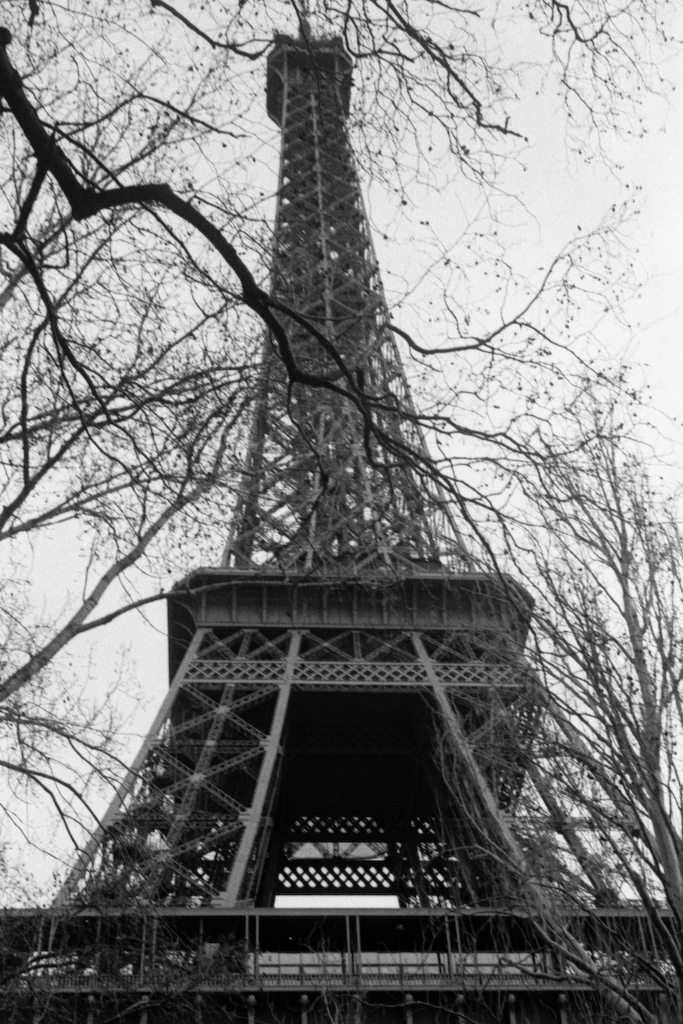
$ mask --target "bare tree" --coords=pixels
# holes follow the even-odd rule
[[[142,559],[173,550],[173,528],[189,537],[176,563],[190,562],[203,543],[199,525],[224,519],[244,443],[243,425],[257,359],[254,339],[267,329],[292,384],[329,389],[356,406],[381,443],[378,416],[384,397],[369,393],[338,352],[334,376],[316,374],[297,362],[282,316],[293,318],[328,355],[333,346],[320,327],[268,295],[263,199],[249,174],[262,124],[253,114],[264,73],[259,65],[276,30],[321,31],[340,33],[359,70],[352,127],[366,171],[398,186],[405,161],[424,178],[430,171],[432,141],[462,171],[485,186],[494,180],[501,150],[519,143],[514,117],[516,60],[489,57],[500,27],[454,5],[322,3],[311,13],[295,3],[206,4],[191,18],[167,2],[57,5],[34,0],[14,6],[0,40],[3,158],[0,170],[4,220],[2,234],[3,390],[0,405],[0,452],[3,494],[0,532],[20,577],[32,539],[73,521],[86,547],[83,593],[59,620],[40,630],[9,618],[0,698],[13,703],[7,721],[15,738],[19,722],[49,722],[20,703],[27,685],[38,685],[70,640],[119,614],[97,611],[106,594]],[[439,401],[422,416],[403,408],[445,443],[455,437],[476,445],[468,464],[495,453],[534,454],[533,435],[518,428],[547,403],[540,381],[592,373],[585,362],[565,363],[569,332],[553,327],[560,309],[563,325],[586,274],[599,275],[595,247],[611,239],[610,230],[578,240],[490,324],[448,311],[450,344],[435,349],[391,326],[430,370],[445,358],[472,359],[458,412]],[[642,0],[617,5],[605,0],[579,19],[565,4],[535,0],[528,19],[576,125],[595,133],[634,113],[629,95],[646,84],[647,51],[666,31],[657,9]],[[438,479],[477,533],[482,521],[499,514],[488,490],[454,460],[431,464],[418,450],[399,453],[424,476]],[[7,756],[7,764],[38,779],[47,766]],[[492,391],[502,388],[507,400],[495,402]]]
[[[540,948],[552,954],[543,967],[544,975],[569,976],[588,984],[619,1019],[646,1022],[680,1019],[683,1010],[681,854],[683,850],[680,747],[683,736],[683,622],[681,618],[683,536],[677,504],[651,450],[633,440],[633,419],[607,387],[578,394],[567,410],[568,429],[561,452],[549,441],[544,456],[516,472],[515,484],[522,499],[522,525],[517,532],[516,566],[536,600],[531,656],[534,672],[528,698],[541,712],[531,734],[522,735],[509,707],[496,709],[494,755],[518,766],[525,779],[511,820],[485,799],[491,769],[482,758],[467,763],[467,741],[460,747],[445,739],[443,756],[456,774],[459,797],[470,809],[469,822],[495,864],[498,898],[533,922]]]
[[[539,591],[539,661],[550,695],[546,735],[541,740],[546,783],[569,818],[576,816],[604,880],[625,904],[643,906],[654,941],[646,952],[633,943],[624,954],[630,964],[656,983],[677,1020],[683,1011],[683,890],[680,867],[683,850],[680,747],[683,735],[682,660],[683,537],[677,501],[668,492],[665,469],[627,437],[628,415],[615,404],[586,396],[575,411],[592,427],[593,439],[579,448],[573,459],[548,457],[525,487],[541,521],[528,546]],[[602,897],[594,878],[584,879],[570,898],[595,904]]]

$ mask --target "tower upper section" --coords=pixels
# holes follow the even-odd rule
[[[470,564],[443,497],[427,483],[429,461],[389,320],[348,133],[352,64],[340,40],[279,37],[268,61],[267,110],[282,132],[271,286],[296,364],[314,383],[292,384],[269,337],[265,340],[261,388],[256,404],[244,477],[227,552],[227,564],[232,567],[272,565],[298,572],[377,572],[397,565],[461,570]]]
[[[319,76],[324,76],[326,89],[334,92],[341,113],[345,119],[349,115],[353,64],[339,37],[313,39],[309,37],[295,40],[285,35],[277,35],[275,41],[275,46],[268,59],[267,84],[267,109],[269,116],[283,129],[286,113],[287,87],[299,82],[305,85],[312,70]]]

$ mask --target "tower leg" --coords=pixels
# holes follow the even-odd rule
[[[102,843],[103,837],[114,822],[121,811],[126,800],[132,792],[140,772],[163,723],[167,720],[169,713],[184,682],[188,668],[197,655],[207,631],[206,629],[197,629],[192,639],[152,725],[135,759],[126,774],[102,820],[78,858],[54,901],[55,906],[66,904],[85,876]]]
[[[265,853],[266,836],[261,837],[262,850],[256,849],[262,824],[267,797],[271,794],[275,770],[281,751],[282,737],[291,693],[293,672],[300,645],[300,633],[294,632],[291,638],[284,680],[280,687],[269,734],[251,806],[244,816],[244,826],[226,888],[223,893],[214,900],[214,905],[227,908],[235,906],[243,895],[249,867],[255,861],[260,861],[259,853]]]
[[[460,718],[450,701],[445,687],[436,672],[420,636],[414,635],[413,641],[428,678],[440,713],[448,733],[461,760],[471,786],[487,818],[493,843],[492,849],[500,848],[512,867],[522,879],[528,877],[524,854],[514,834],[505,819],[487,778],[476,760]],[[539,893],[533,887],[532,894],[538,901],[539,908],[544,905]]]

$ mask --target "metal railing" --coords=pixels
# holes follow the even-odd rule
[[[531,954],[507,954],[483,953],[463,954],[365,951],[361,954],[341,952],[279,952],[246,953],[240,966],[201,962],[202,958],[188,957],[185,963],[144,965],[140,967],[127,964],[115,971],[78,967],[76,963],[55,962],[51,965],[44,964],[18,982],[20,986],[57,991],[239,991],[257,989],[324,989],[440,988],[535,989],[571,985],[572,977],[555,975],[549,965]]]

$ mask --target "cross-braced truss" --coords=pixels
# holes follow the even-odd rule
[[[232,906],[244,900],[268,904],[285,893],[394,894],[401,905],[449,906],[488,900],[493,864],[473,863],[471,823],[453,793],[453,779],[445,778],[438,743],[447,723],[438,708],[437,689],[460,720],[472,749],[504,809],[511,810],[521,786],[524,731],[529,722],[528,682],[521,664],[474,660],[462,634],[419,634],[405,629],[269,629],[198,630],[174,681],[166,705],[105,821],[73,873],[63,896],[88,902]],[[504,726],[510,743],[500,744]]]

